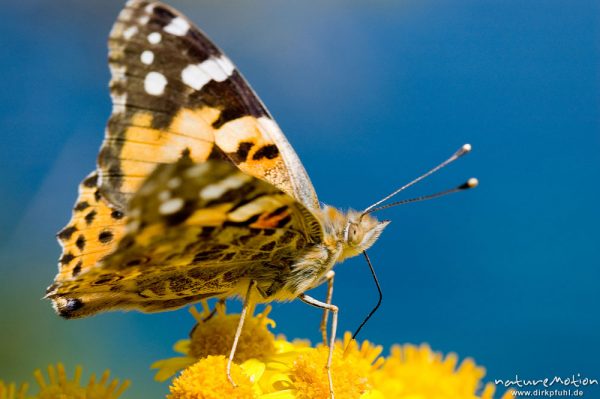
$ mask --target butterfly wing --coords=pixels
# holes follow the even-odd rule
[[[248,280],[256,280],[258,288],[265,298],[280,294],[289,278],[294,262],[299,256],[324,239],[321,224],[309,209],[288,194],[271,184],[244,173],[228,162],[216,160],[195,164],[187,153],[177,162],[158,166],[130,201],[125,235],[119,240],[117,250],[103,259],[100,266],[83,272],[75,278],[61,283],[50,295],[58,312],[65,317],[79,317],[114,308],[133,308],[145,311],[161,311],[182,306],[200,299],[214,296],[227,297],[244,294]]]
[[[75,278],[80,273],[96,266],[98,261],[113,251],[124,232],[124,218],[128,201],[157,165],[175,162],[186,148],[194,162],[201,162],[213,156],[228,160],[245,172],[268,181],[311,209],[319,205],[311,183],[296,154],[251,88],[220,50],[183,16],[167,6],[154,2],[133,0],[128,3],[117,19],[109,38],[109,64],[112,72],[111,89],[113,112],[109,120],[98,161],[98,169],[80,185],[79,194],[70,223],[57,235],[63,251],[59,264],[59,272],[49,292],[59,283]]]
[[[114,106],[98,161],[101,192],[115,208],[125,210],[129,199],[158,164],[176,162],[184,149],[188,149],[193,162],[205,162],[216,147],[243,172],[268,181],[310,208],[318,207],[318,201],[311,182],[296,154],[261,102],[228,58],[197,28],[185,17],[170,7],[156,2],[133,0],[128,3],[117,19],[109,38],[109,64],[112,72],[111,93]]]
[[[80,185],[78,198],[73,210],[69,224],[58,233],[57,237],[62,247],[63,252],[59,262],[59,272],[55,279],[55,283],[48,288],[47,293],[54,292],[61,282],[70,280],[75,278],[82,272],[97,264],[99,260],[114,250],[116,242],[125,234],[125,223],[124,212],[110,207],[107,202],[102,196],[98,188],[98,172],[91,172]]]

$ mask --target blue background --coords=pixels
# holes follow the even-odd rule
[[[475,148],[468,157],[403,194],[406,198],[455,185],[474,175],[482,182],[478,189],[432,202],[408,205],[381,212],[380,217],[394,220],[370,253],[386,296],[382,307],[361,336],[389,347],[392,343],[427,342],[436,350],[470,356],[488,369],[488,378],[538,378],[577,374],[599,379],[600,279],[600,3],[596,1],[365,1],[229,3],[173,0],[171,4],[183,11],[229,54],[272,112],[303,161],[323,202],[344,208],[363,208],[440,161],[467,141]],[[167,387],[152,381],[151,362],[172,355],[171,343],[186,336],[193,322],[186,310],[161,314],[113,313],[68,322],[54,315],[48,302],[40,299],[54,276],[59,249],[53,235],[68,221],[79,181],[92,169],[111,107],[107,87],[106,40],[113,21],[123,4],[119,1],[2,1],[0,32],[0,224],[0,378],[21,381],[30,378],[31,370],[62,359],[71,369],[80,362],[88,372],[110,368],[116,376],[132,378],[134,384],[126,397],[160,397]],[[363,259],[357,258],[338,266],[334,299],[341,309],[341,331],[354,329],[376,300],[376,292]],[[279,331],[290,337],[318,338],[319,313],[301,303],[273,305]],[[600,390],[584,389],[587,398]]]

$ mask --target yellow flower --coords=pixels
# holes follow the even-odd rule
[[[39,399],[116,399],[126,390],[130,383],[127,379],[120,386],[116,379],[109,383],[110,372],[107,370],[104,372],[100,381],[96,382],[95,374],[91,376],[87,386],[83,387],[80,384],[82,370],[81,366],[77,366],[72,380],[67,380],[66,373],[63,364],[59,363],[56,366],[52,365],[48,365],[48,370],[49,383],[47,383],[42,372],[38,369],[34,373],[35,378],[40,388],[40,392],[34,398]]]
[[[261,375],[253,375],[246,370],[244,365],[232,364],[231,372],[231,376],[237,385],[235,388],[227,378],[225,371],[228,359],[223,356],[209,356],[202,359],[182,372],[180,376],[174,379],[170,388],[170,393],[166,398],[171,399],[256,399],[260,393],[258,386],[253,382]],[[248,369],[252,369],[251,365]]]
[[[190,311],[197,322],[190,335],[190,339],[180,340],[172,348],[183,356],[160,360],[152,364],[151,368],[159,370],[154,378],[158,381],[164,381],[185,368],[208,356],[229,355],[237,326],[239,322],[240,314],[227,314],[224,304],[218,303],[213,314],[210,310],[206,302],[202,301],[203,312],[198,312],[193,306]],[[241,334],[236,351],[234,361],[240,363],[253,358],[262,359],[276,353],[275,338],[268,328],[275,326],[275,322],[267,317],[272,307],[267,306],[263,312],[255,316],[253,314],[253,309],[250,309]]]
[[[314,348],[307,347],[305,341],[298,344],[290,343],[286,346],[279,344],[285,350],[271,357],[266,364],[266,371],[259,382],[264,392],[268,393],[262,398],[275,399],[312,399],[329,398],[329,385],[327,373],[325,367],[329,352],[328,347],[321,344]],[[384,360],[378,357],[382,350],[381,346],[374,346],[366,341],[360,346],[355,342],[351,340],[351,333],[346,333],[343,341],[338,341],[334,350],[331,368],[334,390],[336,397],[347,398],[366,398],[373,393],[370,375]]]
[[[373,372],[373,384],[382,393],[385,398],[412,399],[492,399],[495,391],[493,384],[489,383],[485,386],[481,396],[476,395],[485,374],[485,369],[476,365],[472,359],[467,358],[457,368],[458,358],[456,354],[450,353],[444,358],[442,354],[432,351],[426,343],[418,347],[407,344],[402,346],[397,345],[392,348],[391,353],[381,368]],[[502,398],[512,397],[509,391]]]
[[[15,383],[6,384],[4,381],[0,380],[0,399],[23,399],[30,398],[26,394],[28,388],[28,384],[24,384],[20,385],[18,389]]]
[[[227,379],[225,369],[231,344],[239,319],[239,315],[226,314],[223,306],[219,304],[213,316],[204,302],[204,312],[191,311],[198,323],[191,335],[191,340],[181,340],[175,346],[175,350],[186,356],[159,361],[152,366],[160,369],[155,378],[164,380],[179,370],[188,367],[173,382],[168,399],[254,398],[259,399],[329,399],[329,381],[325,367],[329,353],[328,347],[321,344],[314,347],[307,341],[288,341],[282,336],[275,338],[267,328],[275,323],[267,318],[270,308],[259,315],[250,317],[239,342],[245,341],[242,351],[238,353],[232,366],[232,378],[239,386],[235,389]],[[416,347],[412,345],[394,346],[389,357],[381,357],[382,347],[365,341],[360,344],[352,340],[350,333],[346,333],[343,339],[336,342],[333,354],[331,369],[334,391],[337,398],[350,399],[493,399],[495,388],[491,383],[481,386],[485,371],[470,359],[463,360],[457,368],[458,358],[456,354],[443,355],[433,351],[426,345]],[[511,398],[511,391],[504,393],[503,399]]]

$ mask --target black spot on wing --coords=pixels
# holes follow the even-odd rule
[[[57,237],[61,240],[69,240],[74,233],[78,230],[75,226],[69,226],[61,230],[57,235]]]
[[[273,159],[277,157],[279,153],[278,147],[272,144],[269,144],[264,146],[254,153],[253,157],[253,160],[260,160],[264,158],[271,159]]]
[[[297,235],[291,231],[287,230],[279,239],[279,243],[282,247],[283,246],[290,243],[294,238]]]
[[[72,272],[72,276],[75,277],[81,272],[82,267],[82,263],[80,260],[73,269]]]
[[[114,236],[112,232],[108,230],[105,231],[103,231],[99,234],[98,238],[100,242],[105,244],[111,242]]]
[[[75,211],[82,211],[86,209],[90,206],[88,202],[87,201],[84,201],[77,203],[75,207],[74,208]]]
[[[287,216],[278,221],[277,225],[275,226],[278,228],[282,228],[286,226],[291,220],[292,219],[291,215],[287,215]]]
[[[268,214],[266,218],[268,219],[278,215],[284,212],[289,207],[286,205],[284,205],[280,207]]]
[[[65,265],[71,262],[75,257],[72,253],[68,252],[61,257],[59,261],[61,264]]]
[[[84,236],[83,235],[79,235],[75,243],[78,248],[82,251],[84,249],[86,242],[86,240]]]
[[[261,252],[262,251],[266,251],[269,252],[273,250],[276,244],[275,241],[274,241],[267,243],[260,247]]]
[[[154,20],[158,20],[163,23],[162,27],[167,25],[176,17],[175,13],[161,5],[158,5],[153,8],[153,15],[152,19]]]
[[[98,213],[94,210],[93,210],[87,214],[84,218],[86,222],[88,225],[92,224],[97,214]]]
[[[97,174],[93,174],[85,179],[82,184],[86,187],[89,188],[93,188],[97,186],[97,181],[98,177]]]
[[[241,142],[238,147],[238,149],[234,152],[228,153],[228,155],[233,162],[237,164],[244,162],[247,160],[249,152],[254,145],[254,143],[250,142]]]
[[[116,220],[120,220],[121,219],[124,217],[124,213],[118,210],[115,210],[111,212],[111,217]]]

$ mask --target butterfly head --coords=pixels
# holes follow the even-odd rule
[[[342,245],[343,249],[341,257],[342,259],[355,256],[370,248],[379,237],[385,228],[390,222],[389,220],[379,221],[374,216],[351,210],[347,215],[347,220],[343,232],[343,238]]]

